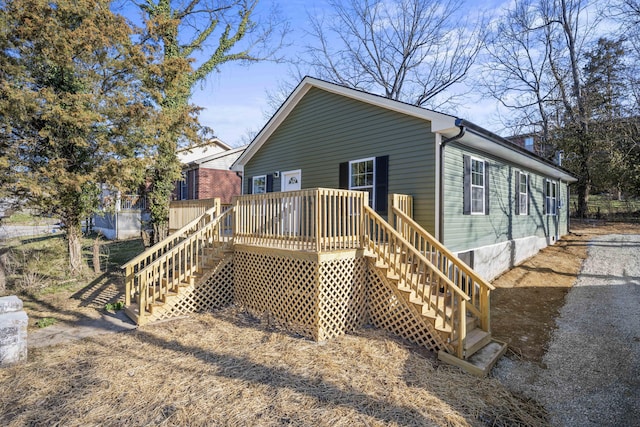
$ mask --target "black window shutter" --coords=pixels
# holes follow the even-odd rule
[[[547,210],[547,187],[548,181],[545,179],[543,179],[543,214],[545,214],[546,216]]]
[[[273,192],[273,174],[268,174],[266,177],[266,192]]]
[[[375,162],[375,188],[376,198],[374,206],[375,206],[376,212],[382,215],[386,215],[388,208],[388,170],[389,156],[384,156],[376,157]]]
[[[464,168],[463,183],[463,214],[467,215],[471,214],[471,160],[470,156],[463,155]]]
[[[248,185],[247,188],[247,193],[245,194],[252,194],[252,183],[253,179],[254,178],[251,177],[247,178]]]
[[[530,201],[532,196],[531,191],[531,187],[530,182],[531,176],[529,175],[527,175],[527,215],[530,215]]]
[[[339,164],[339,189],[343,189],[348,190],[349,188],[349,162],[344,162]]]
[[[486,160],[484,163],[484,181],[485,210],[484,214],[489,216],[490,210],[490,186],[489,175],[490,177],[489,168],[489,164]]]
[[[520,214],[520,182],[521,176],[520,172],[516,171],[515,176],[515,180],[516,184],[515,189],[515,214],[518,215]]]

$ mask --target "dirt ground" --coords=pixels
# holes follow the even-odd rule
[[[575,282],[583,261],[587,257],[588,242],[594,235],[613,234],[640,234],[640,224],[610,223],[592,221],[586,222],[572,221],[571,233],[552,246],[547,247],[533,257],[494,280],[493,284],[497,289],[491,293],[491,317],[492,333],[496,338],[509,343],[509,356],[532,362],[541,363],[555,325],[555,319],[564,303],[567,292]]]

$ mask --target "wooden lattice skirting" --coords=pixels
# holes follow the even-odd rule
[[[179,295],[170,297],[165,304],[155,309],[149,317],[150,322],[223,307],[235,302],[251,313],[289,331],[319,341],[330,339],[355,330],[369,323],[433,351],[446,349],[447,345],[428,318],[424,317],[406,300],[393,281],[387,279],[385,270],[375,267],[375,260],[364,257],[362,250],[346,250],[319,253],[287,250],[244,245],[236,245],[234,252],[227,253],[212,270],[192,285],[182,288]]]
[[[237,302],[259,317],[267,317],[275,323],[292,332],[317,340],[325,340],[357,329],[366,323],[366,286],[367,270],[366,261],[361,250],[349,250],[320,253],[282,250],[249,246],[235,245],[235,258],[234,281]]]
[[[385,271],[375,267],[375,261],[371,260],[369,265],[368,284],[369,316],[370,322],[377,327],[384,329],[407,340],[436,352],[446,348],[446,344],[429,319],[420,314],[405,300],[395,284],[386,279]]]
[[[175,296],[169,297],[165,304],[154,309],[153,313],[149,317],[149,321],[153,321],[162,320],[185,315],[190,313],[208,311],[230,305],[234,299],[233,276],[234,266],[233,253],[228,253],[202,277],[189,286],[181,288],[179,294]]]

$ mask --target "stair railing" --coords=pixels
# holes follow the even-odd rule
[[[125,271],[125,305],[130,306],[132,301],[137,302],[139,310],[139,322],[154,303],[165,298],[179,283],[188,281],[191,276],[202,270],[204,249],[220,247],[232,239],[232,227],[233,209],[229,209],[214,217],[217,209],[213,207],[197,218],[179,230],[122,266]]]
[[[391,206],[394,216],[399,220],[393,225],[402,236],[423,255],[430,259],[437,268],[470,298],[469,309],[480,320],[480,328],[486,332],[490,332],[490,292],[496,288],[483,279],[471,268],[451,252],[441,243],[419,225],[412,218],[396,207]]]
[[[457,339],[457,347],[453,349],[456,356],[462,358],[464,354],[464,340],[466,336],[466,320],[468,303],[471,299],[469,295],[457,286],[429,259],[408,241],[399,234],[394,228],[367,205],[365,209],[365,242],[367,249],[375,254],[378,260],[388,266],[390,272],[397,277],[401,284],[410,288],[421,301],[431,310],[436,312],[436,327],[440,327],[451,332],[450,343]]]

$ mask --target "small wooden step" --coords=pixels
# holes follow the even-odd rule
[[[139,315],[139,311],[138,304],[134,303],[131,304],[127,306],[125,306],[124,311],[127,316],[135,323],[138,324]]]
[[[472,356],[466,360],[459,359],[459,358],[442,350],[438,354],[438,359],[452,365],[457,366],[469,373],[481,377],[486,376],[497,362],[502,355],[506,352],[507,344],[497,340],[493,339]]]
[[[490,333],[484,331],[478,328],[475,328],[467,332],[464,347],[466,360],[472,356],[472,355],[485,346],[490,342],[492,338]],[[455,346],[455,342],[453,345]]]
[[[139,308],[137,303],[132,303],[125,307],[124,310],[125,314],[135,323],[139,326],[141,326],[148,322],[148,313],[144,316],[140,317],[140,313]]]

